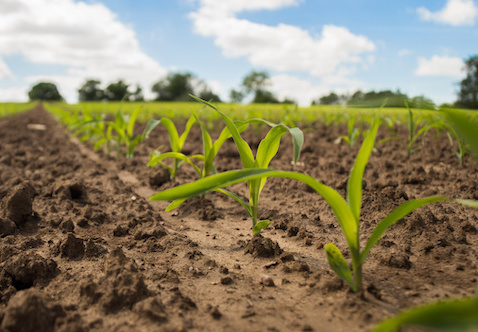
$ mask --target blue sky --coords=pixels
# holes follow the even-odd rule
[[[411,96],[424,95],[438,103],[455,101],[459,82],[464,78],[463,60],[477,53],[478,32],[477,28],[478,2],[471,0],[404,1],[302,0],[179,0],[157,1],[110,0],[96,1],[52,0],[0,0],[0,101],[25,101],[30,87],[41,80],[57,83],[62,95],[70,102],[77,102],[77,90],[87,78],[101,79],[103,86],[119,79],[142,86],[147,97],[152,97],[150,86],[171,71],[189,71],[205,82],[224,99],[228,100],[230,90],[239,86],[243,77],[252,70],[267,70],[270,75],[270,89],[281,98],[288,97],[296,100],[302,105],[308,105],[312,100],[331,92],[352,93],[358,89],[367,90],[399,89]]]

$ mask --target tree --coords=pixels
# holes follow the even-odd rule
[[[241,91],[232,90],[230,95],[233,100],[235,99],[242,100],[242,98],[249,94],[254,93],[252,103],[277,103],[279,102],[276,96],[265,88],[270,85],[270,78],[268,73],[264,71],[252,71],[244,77],[241,86]]]
[[[323,97],[319,98],[319,104],[326,105],[334,105],[339,104],[340,100],[340,98],[336,93],[332,92],[330,94],[326,96],[321,96]]]
[[[418,109],[428,109],[432,110],[436,109],[436,105],[435,104],[431,99],[427,98],[424,96],[418,96],[411,98],[408,103],[410,107]]]
[[[155,101],[185,101],[190,100],[189,94],[194,92],[192,81],[194,76],[190,73],[186,72],[185,73],[177,72],[175,73],[169,73],[166,78],[159,81],[155,83],[152,87],[152,91],[157,94]]]
[[[213,92],[209,88],[205,87],[202,91],[200,91],[198,96],[202,99],[207,101],[214,102],[222,102],[219,96]]]
[[[244,93],[241,91],[237,91],[239,90],[232,89],[230,92],[230,99],[232,103],[241,103],[244,98]]]
[[[256,90],[254,98],[252,101],[252,103],[279,103],[279,101],[275,95],[271,92],[266,90],[262,90],[258,89],[260,90]]]
[[[55,84],[47,82],[40,82],[32,87],[28,94],[30,101],[36,100],[53,101],[62,101],[63,97],[59,93],[57,88]]]
[[[458,106],[473,109],[478,109],[478,56],[475,55],[470,57],[465,63],[466,78],[460,82],[460,90],[458,94],[458,99],[456,103]]]
[[[109,84],[105,90],[105,95],[108,101],[120,101],[124,99],[129,100],[128,85],[121,80],[117,81],[119,82]]]
[[[85,82],[78,91],[79,95],[79,101],[100,101],[104,99],[105,97],[104,91],[98,87],[102,83],[98,80],[95,80],[91,79]]]

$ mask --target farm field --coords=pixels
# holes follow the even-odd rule
[[[363,267],[364,297],[354,294],[329,266],[323,247],[332,242],[347,256],[347,243],[330,207],[317,193],[303,183],[288,179],[268,178],[259,203],[259,220],[268,219],[273,223],[261,232],[262,237],[253,237],[249,216],[244,208],[229,197],[216,192],[188,200],[174,210],[165,212],[169,202],[147,200],[150,196],[165,189],[196,180],[198,176],[190,165],[184,164],[173,181],[164,167],[147,168],[151,152],[159,147],[163,153],[169,149],[169,137],[162,124],[153,129],[147,140],[139,144],[132,159],[110,157],[73,137],[40,104],[30,111],[0,119],[0,327],[6,330],[71,331],[368,331],[384,319],[405,309],[441,299],[473,295],[478,281],[478,211],[450,202],[437,202],[418,209],[391,227],[370,253]],[[475,162],[466,154],[461,166],[445,134],[435,135],[433,130],[424,139],[423,148],[409,155],[399,140],[390,140],[376,145],[364,172],[361,227],[362,244],[369,237],[377,223],[395,208],[408,200],[435,195],[478,200],[478,176]],[[311,121],[312,116],[301,125],[305,138],[298,165],[292,166],[293,149],[290,136],[284,135],[276,157],[271,160],[271,168],[304,173],[335,189],[345,198],[348,178],[362,139],[352,147],[336,138],[347,134],[347,122],[328,124]],[[235,143],[229,139],[222,146],[214,162],[218,172],[243,168]],[[183,153],[189,155],[203,153],[200,127],[194,125],[184,144]],[[255,152],[267,129],[254,126],[241,134]],[[248,197],[248,188],[242,183],[228,188],[241,197]],[[378,131],[377,142],[390,136],[390,130],[383,124]],[[394,126],[398,136],[406,142],[408,133],[405,126]],[[224,125],[210,126],[212,138],[217,138]],[[141,133],[145,125],[137,124],[135,132]],[[245,118],[254,114],[246,111]]]

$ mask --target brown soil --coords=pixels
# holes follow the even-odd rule
[[[148,169],[145,164],[151,150],[162,145],[169,146],[166,131],[159,127],[154,130],[150,139],[140,146],[133,161],[116,161],[69,139],[65,129],[40,107],[0,121],[0,331],[366,331],[383,319],[406,308],[438,299],[473,294],[477,281],[477,244],[478,212],[449,203],[438,203],[419,209],[392,227],[372,251],[364,267],[365,297],[351,293],[329,267],[322,246],[330,241],[346,252],[345,241],[331,211],[323,200],[301,183],[282,179],[269,179],[261,196],[260,217],[274,223],[258,237],[252,237],[250,222],[243,208],[229,198],[213,193],[186,203],[176,211],[164,212],[167,202],[150,202],[146,198],[163,188],[195,179],[195,173],[184,164],[173,184],[160,169]],[[396,140],[378,146],[365,172],[362,225],[363,241],[369,236],[374,225],[395,207],[409,199],[438,194],[454,197],[478,199],[478,177],[474,163],[467,158],[463,167],[459,166],[446,137],[429,135],[422,150],[407,158],[405,149]],[[351,149],[344,143],[335,145],[334,140],[345,132],[345,127],[316,125],[307,129],[300,165],[294,169],[309,174],[345,194],[346,181],[358,148]],[[241,168],[233,142],[226,142],[218,156],[216,165],[219,171]],[[278,155],[270,166],[279,169],[292,169],[290,139],[284,138]],[[200,132],[195,127],[184,149],[192,153],[201,153]],[[256,147],[263,133],[251,130],[243,135]],[[230,189],[246,197],[246,186],[241,184]],[[379,139],[389,135],[385,128],[381,128]],[[405,130],[398,130],[401,136],[406,137]]]

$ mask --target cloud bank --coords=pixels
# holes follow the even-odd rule
[[[444,8],[436,12],[432,12],[425,7],[421,7],[417,9],[420,18],[425,21],[432,21],[440,23],[447,24],[454,26],[469,26],[474,25],[476,17],[478,16],[478,7],[473,0],[448,0]]]
[[[435,55],[428,59],[421,57],[418,58],[418,66],[415,71],[415,75],[420,76],[446,76],[458,78],[463,76],[464,70],[464,63],[462,59],[457,57],[439,56]]]
[[[26,81],[41,80],[50,80],[61,85],[63,95],[71,102],[77,98],[76,90],[86,78],[99,78],[105,83],[123,78],[132,83],[139,83],[146,88],[153,82],[166,73],[165,69],[156,61],[141,51],[134,31],[119,21],[114,13],[100,3],[88,3],[69,0],[1,0],[0,5],[0,55],[22,55],[27,61],[37,64],[50,64],[66,66],[66,73],[62,75],[29,77]],[[0,79],[11,76],[9,69],[0,58]]]
[[[375,51],[376,47],[374,43],[364,36],[354,34],[344,27],[332,25],[324,25],[320,35],[314,36],[302,28],[285,24],[270,26],[253,22],[235,17],[239,12],[250,10],[270,10],[299,5],[299,0],[263,0],[249,1],[227,0],[218,1],[212,0],[200,0],[198,10],[190,14],[193,24],[194,32],[202,36],[214,38],[214,42],[222,51],[225,56],[233,58],[246,57],[252,65],[265,68],[283,73],[292,72],[302,72],[320,78],[324,81],[335,81],[347,82],[349,74],[354,72],[356,66],[368,62],[364,54]],[[283,75],[275,81],[284,83]],[[281,83],[281,91],[285,87]],[[290,80],[292,85],[295,80]]]

